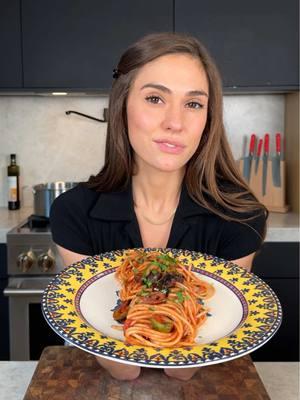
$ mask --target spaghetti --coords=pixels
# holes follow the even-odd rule
[[[114,311],[113,316],[116,321],[123,323],[123,330],[126,342],[130,344],[157,347],[176,347],[193,345],[199,328],[206,321],[208,309],[204,305],[203,301],[213,296],[214,290],[212,285],[200,279],[191,271],[191,267],[185,267],[173,258],[166,254],[158,252],[146,252],[138,250],[130,250],[125,259],[116,272],[116,276],[121,285],[119,295],[120,299]]]

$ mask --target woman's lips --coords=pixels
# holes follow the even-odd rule
[[[155,141],[155,142],[160,150],[166,153],[173,154],[179,154],[183,152],[185,146],[182,145],[174,142],[164,141]]]

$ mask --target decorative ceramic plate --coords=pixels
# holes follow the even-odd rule
[[[267,342],[279,328],[282,317],[281,307],[278,299],[270,287],[255,275],[228,261],[196,252],[173,249],[142,249],[147,252],[157,250],[176,258],[183,265],[192,265],[192,271],[206,281],[215,285],[215,295],[204,303],[209,307],[209,317],[200,329],[195,346],[171,348],[155,348],[124,344],[122,332],[111,328],[117,323],[113,320],[112,311],[117,304],[119,286],[115,276],[116,269],[124,259],[126,250],[114,251],[85,259],[66,268],[50,282],[43,295],[42,307],[44,316],[54,331],[68,342],[92,354],[123,363],[148,367],[162,368],[167,367],[177,368],[209,365],[231,360],[252,352]]]

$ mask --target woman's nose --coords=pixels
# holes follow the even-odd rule
[[[175,132],[180,132],[183,128],[183,113],[179,105],[169,105],[165,110],[164,118],[163,123],[163,128],[169,130],[171,130]]]

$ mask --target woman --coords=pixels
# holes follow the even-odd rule
[[[260,248],[264,236],[267,214],[263,205],[256,200],[237,170],[225,136],[222,117],[222,98],[221,81],[217,70],[207,51],[195,38],[175,33],[159,33],[146,36],[130,47],[122,56],[114,73],[114,81],[110,97],[105,162],[99,174],[60,196],[53,204],[51,212],[51,224],[53,237],[66,266],[87,256],[117,249],[141,247],[181,248],[198,251],[233,261],[249,270],[256,251]],[[140,367],[128,366],[97,357],[99,363],[118,379],[134,379],[140,374]],[[190,378],[198,368],[166,369],[165,373],[170,376],[185,380]]]

